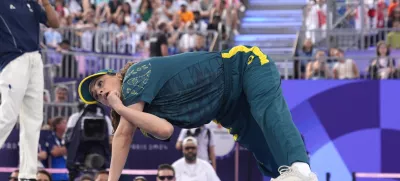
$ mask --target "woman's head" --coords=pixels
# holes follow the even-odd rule
[[[108,69],[110,70],[102,70],[95,74],[89,76],[82,80],[79,86],[78,92],[80,97],[84,103],[89,104],[95,104],[98,102],[104,105],[108,106],[107,95],[112,91],[119,91],[121,90],[122,82],[122,76],[114,71],[115,70]]]
[[[125,2],[122,6],[122,10],[125,14],[129,14],[130,16],[131,12],[131,7],[129,3],[127,2]]]
[[[389,47],[387,45],[384,41],[381,41],[377,43],[377,56],[388,56],[390,53]]]
[[[125,66],[118,74],[115,70],[109,69],[102,70],[95,74],[89,76],[82,80],[79,85],[78,89],[78,93],[82,101],[86,104],[93,104],[100,103],[104,105],[109,106],[107,99],[108,93],[112,91],[121,91],[122,87],[122,82],[125,75],[129,68],[135,63],[129,61]],[[119,120],[120,116],[116,112],[112,110],[111,113],[112,121],[114,129],[115,130],[119,124]]]
[[[305,50],[309,51],[312,50],[313,46],[312,40],[310,39],[305,39],[303,43],[303,48],[304,52]]]

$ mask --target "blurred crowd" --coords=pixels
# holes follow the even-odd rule
[[[328,5],[326,0],[312,0],[307,7],[305,13],[306,38],[299,48],[295,53],[296,59],[294,62],[294,77],[308,79],[353,79],[361,77],[376,79],[391,79],[400,77],[400,66],[396,65],[396,59],[391,52],[398,52],[400,49],[400,5],[398,0],[370,0],[364,1],[364,7],[362,7],[359,0],[336,1],[336,13],[338,17],[344,18],[335,29],[336,34],[332,36],[338,40],[342,37],[352,44],[358,44],[359,51],[374,50],[376,56],[357,58],[370,63],[367,67],[359,67],[357,62],[348,56],[346,56],[346,45],[333,47],[328,50],[319,46],[321,42],[326,40],[327,20]],[[339,33],[345,31],[352,32],[348,35]],[[360,39],[352,39],[355,37],[360,37]]]
[[[131,54],[140,53],[147,56],[155,46],[165,45],[169,50],[162,55],[191,51],[208,50],[210,43],[206,42],[212,35],[206,31],[217,31],[222,40],[227,40],[230,34],[238,34],[237,28],[239,23],[237,14],[240,9],[243,11],[243,4],[238,0],[50,0],[55,7],[61,21],[61,28],[56,30],[49,28],[44,28],[43,39],[43,46],[60,50],[64,48],[59,45],[63,42],[70,46],[69,51],[84,51],[102,53]]]
[[[306,39],[303,44],[301,49],[296,52],[294,63],[294,77],[300,79],[311,79],[315,80],[320,79],[355,79],[363,77],[363,78],[376,79],[397,79],[400,75],[400,66],[396,65],[396,60],[390,56],[390,45],[383,41],[379,41],[376,46],[376,55],[370,60],[365,60],[370,62],[365,70],[360,70],[355,60],[346,56],[346,52],[342,49],[338,48],[330,48],[329,50],[319,49],[314,46],[311,39]]]

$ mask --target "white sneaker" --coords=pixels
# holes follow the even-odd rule
[[[281,166],[278,170],[280,174],[280,176],[275,179],[271,179],[271,181],[318,181],[316,174],[312,173],[310,173],[308,177],[305,176],[298,171],[297,168],[293,167],[285,166]]]

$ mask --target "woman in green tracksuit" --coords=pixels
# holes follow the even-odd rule
[[[166,140],[173,134],[173,125],[183,128],[194,128],[208,123],[214,119],[232,133],[236,141],[253,153],[263,174],[278,179],[318,180],[310,170],[308,157],[301,136],[292,121],[291,115],[282,94],[280,75],[275,64],[257,47],[237,46],[220,52],[201,52],[187,53],[165,57],[156,57],[136,64],[130,63],[118,73],[113,70],[103,70],[86,78],[80,83],[78,91],[81,99],[88,104],[94,104],[98,102],[113,108],[112,114],[115,133],[113,141],[110,180],[118,180],[124,166],[128,154],[134,131],[139,128],[145,135],[162,140]]]

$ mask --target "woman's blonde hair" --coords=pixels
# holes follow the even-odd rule
[[[112,121],[113,131],[115,132],[119,124],[121,116],[114,110],[112,108],[110,114]],[[121,69],[119,73],[122,78],[121,81],[121,85],[122,85],[123,78],[124,78],[128,70],[131,66],[135,64],[134,62],[129,62],[124,66],[125,67]],[[122,91],[122,87],[121,86],[121,91]],[[121,94],[122,96],[122,93]]]

